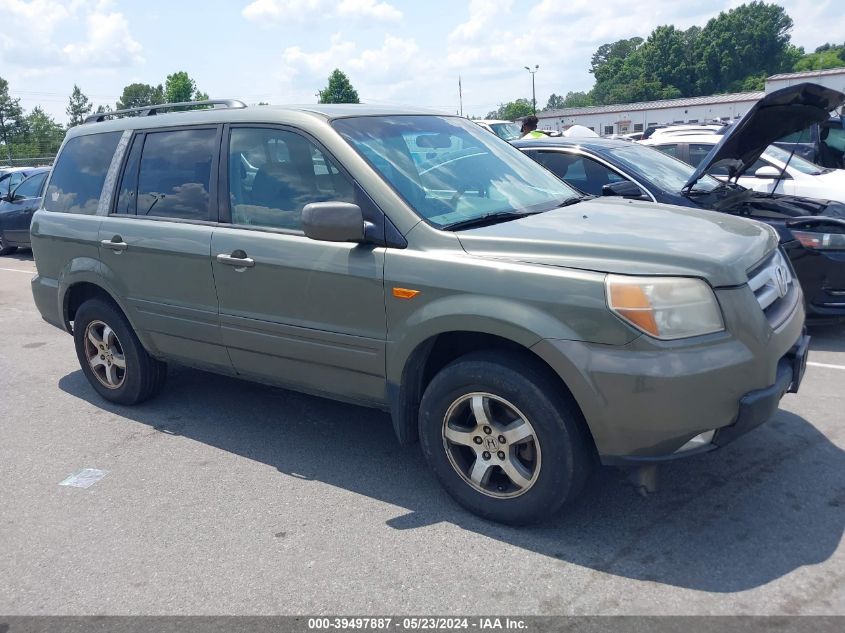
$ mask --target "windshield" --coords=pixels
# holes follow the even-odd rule
[[[457,117],[422,115],[405,115],[384,117],[358,117],[339,119],[333,122],[334,127],[406,201],[422,218],[439,228],[480,218],[493,214],[514,213],[530,213],[548,210],[579,196],[575,191],[514,147],[496,138],[474,123]]]
[[[823,168],[797,155],[793,155],[790,160],[790,151],[784,149],[775,145],[771,145],[766,149],[765,153],[768,158],[772,158],[783,163],[777,167],[782,168],[785,163],[789,160],[789,167],[795,169],[801,173],[809,175],[818,175],[823,172]]]
[[[493,123],[489,126],[494,132],[498,136],[504,140],[509,141],[518,139],[522,137],[520,126],[515,123]]]
[[[658,150],[641,145],[633,145],[629,147],[613,149],[608,152],[633,173],[644,181],[653,183],[667,191],[680,193],[695,171],[695,168]],[[708,175],[704,175],[692,188],[697,191],[710,191],[719,187],[723,183]]]

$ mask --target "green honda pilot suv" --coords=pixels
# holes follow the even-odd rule
[[[808,353],[801,291],[770,227],[723,214],[629,200],[583,197],[515,148],[466,119],[422,111],[354,105],[246,108],[238,101],[217,101],[201,109],[164,113],[172,105],[93,116],[67,133],[30,231],[38,272],[31,285],[43,319],[73,334],[79,362],[92,387],[106,400],[125,405],[138,404],[162,389],[170,362],[388,410],[400,444],[419,442],[441,485],[461,504],[482,517],[509,523],[533,522],[557,511],[578,493],[595,463],[636,466],[714,450],[771,417],[784,393],[798,389]]]

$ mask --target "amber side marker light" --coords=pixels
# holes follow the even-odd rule
[[[421,292],[418,290],[404,288],[394,287],[392,291],[393,296],[397,298],[404,299],[411,299],[417,296]]]

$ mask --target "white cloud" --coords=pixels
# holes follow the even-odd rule
[[[241,11],[244,17],[253,21],[269,21],[274,23],[311,21],[328,18],[351,18],[382,22],[392,22],[401,20],[403,13],[388,2],[376,0],[254,0]]]
[[[122,13],[109,10],[112,4],[111,0],[103,0],[93,3],[74,0],[63,2],[56,0],[0,0],[0,12],[3,16],[3,28],[0,32],[0,58],[3,62],[20,68],[23,74],[45,74],[65,67],[84,66],[91,69],[121,67],[143,62],[141,55],[142,45],[132,37],[127,19]],[[74,39],[80,32],[84,32],[84,39]]]
[[[401,20],[403,14],[394,6],[386,2],[379,2],[376,0],[341,0],[337,8],[337,15],[343,17],[359,17],[368,18],[380,21],[396,21]]]
[[[242,12],[243,16],[250,20],[257,21],[269,20],[274,21],[280,21],[284,20],[295,21],[302,21],[305,17],[314,15],[325,10],[327,4],[326,0],[255,0],[244,8]]]
[[[282,52],[278,78],[290,90],[307,82],[313,87],[308,91],[304,91],[296,96],[301,99],[312,97],[317,88],[323,87],[328,76],[336,67],[345,71],[364,102],[390,101],[400,95],[406,95],[431,83],[437,77],[432,64],[421,52],[420,47],[415,40],[386,35],[379,47],[361,48],[354,42],[345,39],[339,32],[331,37],[329,45],[326,49],[305,51],[300,47],[289,47]]]
[[[70,63],[76,65],[87,65],[121,67],[133,63],[143,62],[141,55],[142,47],[131,35],[126,18],[120,13],[102,13],[97,12],[89,14],[86,18],[87,28],[87,38],[84,42],[71,43],[63,47],[62,51]]]

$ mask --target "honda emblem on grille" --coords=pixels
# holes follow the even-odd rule
[[[778,265],[775,271],[775,280],[779,297],[783,298],[788,293],[788,281],[786,269],[782,266]]]

